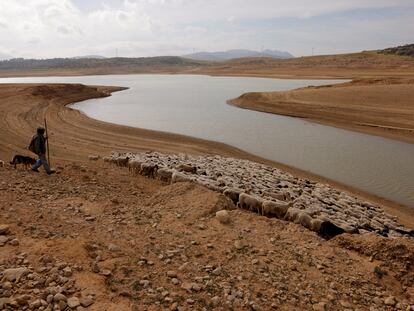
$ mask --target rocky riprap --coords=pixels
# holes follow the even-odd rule
[[[214,156],[190,156],[186,154],[164,154],[156,152],[132,153],[125,153],[113,152],[111,156],[104,158],[105,162],[112,162],[124,167],[134,162],[156,165],[156,169],[167,169],[172,173],[177,172],[183,181],[192,181],[222,193],[227,189],[234,190],[238,193],[246,193],[263,201],[267,200],[279,202],[283,200],[290,204],[292,208],[302,211],[313,218],[329,222],[341,229],[336,232],[361,233],[375,232],[387,237],[414,236],[414,231],[405,228],[397,222],[397,218],[386,213],[379,206],[369,202],[362,201],[347,193],[336,189],[328,185],[310,180],[296,177],[288,173],[276,168],[247,160]],[[143,169],[137,171],[145,175],[152,176]]]

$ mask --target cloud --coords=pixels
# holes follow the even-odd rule
[[[71,56],[89,54],[101,54],[105,56],[113,56],[117,48],[120,56],[140,56],[170,54],[186,54],[193,50],[220,50],[234,48],[275,48],[290,51],[297,55],[309,54],[313,45],[318,53],[329,53],[382,47],[413,40],[409,30],[413,28],[414,3],[410,0],[338,0],[332,1],[320,0],[199,0],[32,0],[19,1],[0,0],[0,41],[5,49],[18,51],[16,56],[31,57],[48,57]]]

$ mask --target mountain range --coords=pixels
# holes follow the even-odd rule
[[[284,59],[293,58],[294,56],[288,52],[281,51],[275,50],[266,50],[259,52],[259,51],[240,49],[236,49],[232,50],[215,52],[200,52],[184,55],[183,57],[192,59],[196,60],[207,61],[224,61],[237,58],[258,57],[268,57],[273,58]]]

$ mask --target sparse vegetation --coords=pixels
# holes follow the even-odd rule
[[[406,45],[390,48],[385,49],[380,51],[380,53],[385,54],[391,54],[403,56],[409,56],[414,57],[414,44],[410,44]]]
[[[387,276],[387,272],[383,270],[378,266],[375,266],[374,270],[374,274],[375,274],[377,278],[382,279],[386,274]]]

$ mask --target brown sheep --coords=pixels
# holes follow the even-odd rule
[[[223,194],[232,200],[235,205],[236,205],[239,200],[239,195],[240,197],[241,190],[232,188],[226,188],[223,192]]]
[[[176,169],[181,172],[185,172],[189,173],[196,174],[197,170],[197,167],[193,166],[189,164],[181,164],[177,166]]]
[[[142,163],[141,166],[140,174],[147,177],[154,178],[155,178],[156,173],[158,169],[158,165],[157,164],[149,163]]]

